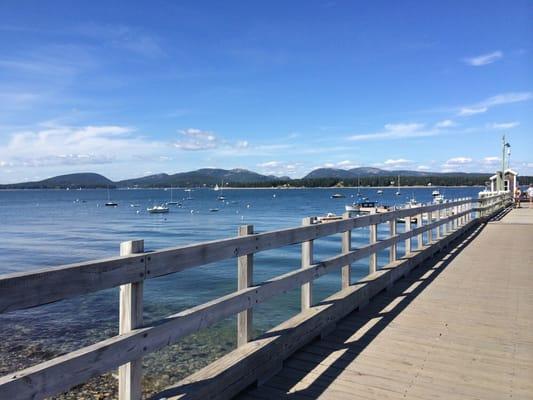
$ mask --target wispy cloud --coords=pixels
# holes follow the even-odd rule
[[[178,131],[182,138],[174,143],[174,146],[180,150],[193,151],[205,150],[217,148],[221,143],[221,142],[214,133],[193,128]]]
[[[12,134],[6,145],[0,147],[0,160],[12,167],[37,167],[61,165],[91,165],[123,161],[143,155],[156,154],[164,149],[164,144],[148,140],[140,136],[135,135],[132,128],[121,126],[110,125],[108,126],[90,126],[80,127],[60,126],[42,127],[38,130],[23,131]]]
[[[411,163],[413,161],[401,158],[399,159],[389,159],[383,162],[385,163],[382,163],[386,166],[391,167],[395,167],[404,166]]]
[[[484,157],[483,162],[483,163],[492,165],[497,163],[500,162],[500,158],[496,156],[487,156],[489,157]]]
[[[435,124],[435,128],[446,128],[453,127],[456,125],[455,122],[449,119],[441,121],[440,121]]]
[[[511,129],[520,125],[521,124],[517,121],[512,121],[514,122],[496,123],[494,123],[488,124],[488,127],[492,129]]]
[[[461,108],[458,114],[460,116],[470,116],[472,115],[484,113],[488,111],[488,107],[476,107],[478,108],[472,107],[465,107]]]
[[[471,66],[482,66],[490,64],[495,62],[503,57],[503,52],[501,51],[495,51],[493,52],[484,54],[477,56],[466,58],[463,61],[467,64]]]
[[[527,101],[533,99],[533,92],[510,92],[496,95],[485,99],[475,104],[461,107],[456,115],[463,116],[469,116],[473,115],[487,112],[491,107],[502,105],[515,103]]]
[[[260,172],[266,175],[287,176],[294,177],[297,173],[301,173],[303,171],[301,169],[303,165],[301,163],[293,162],[289,162],[274,160],[263,162],[256,165],[259,169]]]
[[[95,24],[93,23],[80,26],[77,31],[81,35],[91,38],[97,39],[101,43],[108,46],[136,53],[145,57],[153,58],[161,56],[165,54],[159,40],[156,36],[136,27],[124,25],[113,25]]]
[[[348,137],[348,140],[353,141],[362,141],[388,139],[399,139],[411,137],[419,137],[432,136],[438,133],[438,131],[433,129],[425,129],[425,124],[415,123],[401,123],[397,124],[386,124],[383,131],[373,133],[352,135]]]
[[[462,169],[473,162],[473,159],[470,157],[460,156],[458,157],[454,157],[449,159],[443,163],[441,167],[442,167],[443,172],[449,172],[456,171]]]
[[[472,158],[468,157],[453,157],[455,158],[451,158],[446,161],[447,164],[466,164],[472,162]]]

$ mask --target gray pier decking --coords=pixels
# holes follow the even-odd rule
[[[442,253],[414,270],[391,289],[376,296],[367,307],[355,311],[341,321],[333,332],[301,349],[284,362],[283,369],[260,386],[248,390],[236,398],[243,400],[286,398],[298,400],[321,399],[533,399],[533,209],[523,208],[513,210],[501,219],[479,226],[448,252]]]

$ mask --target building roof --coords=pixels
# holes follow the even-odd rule
[[[515,171],[509,168],[504,171],[504,175],[511,175],[518,176],[518,172]],[[492,180],[496,180],[497,178],[497,174],[493,175],[488,179]]]

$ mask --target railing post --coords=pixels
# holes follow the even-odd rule
[[[405,254],[406,256],[411,253],[412,248],[411,245],[411,238],[407,238],[405,241]],[[405,232],[409,232],[411,229],[411,220],[412,216],[408,216],[405,220]]]
[[[438,225],[436,230],[435,231],[435,238],[438,242],[439,241],[441,236],[440,231],[440,225]],[[442,211],[443,210],[439,208],[436,213],[435,222],[439,222],[440,220],[440,214]]]
[[[368,226],[370,231],[369,234],[369,243],[374,245],[377,241],[377,224],[372,224]],[[376,272],[377,268],[377,252],[374,252],[370,255],[369,260],[369,272],[370,274]]]
[[[143,281],[120,286],[120,306],[119,333],[124,334],[142,326],[143,322]],[[119,400],[140,400],[142,393],[142,360],[139,358],[119,367]],[[120,243],[120,255],[123,256],[144,252],[144,240],[135,240]]]
[[[237,314],[237,346],[239,347],[247,343],[252,339],[253,323],[253,312],[252,308],[250,308]],[[238,267],[238,290],[242,290],[248,288],[253,284],[253,254],[249,254],[247,255],[239,256],[237,261]],[[241,225],[238,230],[238,236],[244,236],[253,234],[253,225]]]
[[[432,241],[432,230],[430,229],[427,230],[428,240],[428,244],[431,245]],[[433,213],[432,211],[428,211],[428,224],[431,224],[433,221]]]
[[[417,234],[418,250],[422,250],[423,246],[423,234],[421,233]],[[419,228],[423,226],[423,213],[420,213],[417,217],[417,227]]]
[[[342,267],[341,272],[341,280],[342,278],[341,288],[344,289],[349,287],[351,282],[351,265],[347,264]],[[351,250],[351,229],[342,233],[342,253],[345,254],[349,253]],[[343,219],[350,219],[350,213],[346,211],[343,215]]]
[[[301,310],[304,311],[312,307],[313,289],[313,282],[311,281],[306,283],[301,286]],[[306,268],[313,264],[313,240],[303,242],[301,247],[302,251],[301,268]],[[302,225],[307,226],[312,225],[314,220],[312,217],[307,217],[302,220]]]
[[[454,205],[453,210],[452,227],[453,230],[456,230],[457,228],[457,219],[456,214],[457,216],[458,209],[457,205]],[[454,199],[454,202],[458,201],[456,200],[458,199]]]
[[[397,260],[397,247],[396,243],[394,243],[390,246],[389,251],[389,262],[391,263]],[[390,237],[393,237],[397,235],[397,222],[396,218],[392,218],[389,222],[390,230]]]
[[[442,229],[441,231],[442,233],[442,237],[445,237],[448,233],[448,223],[445,223],[441,225]],[[445,220],[448,215],[448,207],[445,207],[441,210],[440,219],[444,218]]]

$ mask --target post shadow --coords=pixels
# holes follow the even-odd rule
[[[451,242],[445,251],[441,251],[412,270],[409,275],[397,281],[390,290],[381,292],[372,298],[367,306],[360,310],[355,310],[337,324],[350,321],[349,330],[344,323],[342,329],[337,329],[330,334],[335,336],[334,345],[330,342],[325,346],[321,346],[323,351],[314,353],[313,361],[306,360],[298,363],[292,363],[288,372],[286,365],[293,357],[305,352],[312,352],[313,345],[320,343],[321,339],[317,339],[300,350],[284,362],[284,368],[272,379],[261,386],[249,389],[243,393],[244,397],[249,394],[254,398],[272,398],[273,392],[281,399],[314,399],[319,397],[337,378],[344,371],[345,367],[354,361],[360,354],[401,312],[437,278],[464,249],[471,242],[477,237],[484,228],[485,224],[480,224],[473,230]],[[321,372],[305,389],[288,394],[290,389],[298,383],[334,352],[341,350],[346,350],[343,354]],[[358,340],[348,343],[344,343],[372,319],[380,317],[380,320],[363,334]],[[397,299],[401,298],[391,310],[386,312],[381,311]],[[415,283],[419,284],[409,292],[405,291]],[[432,273],[426,276],[428,272]]]

